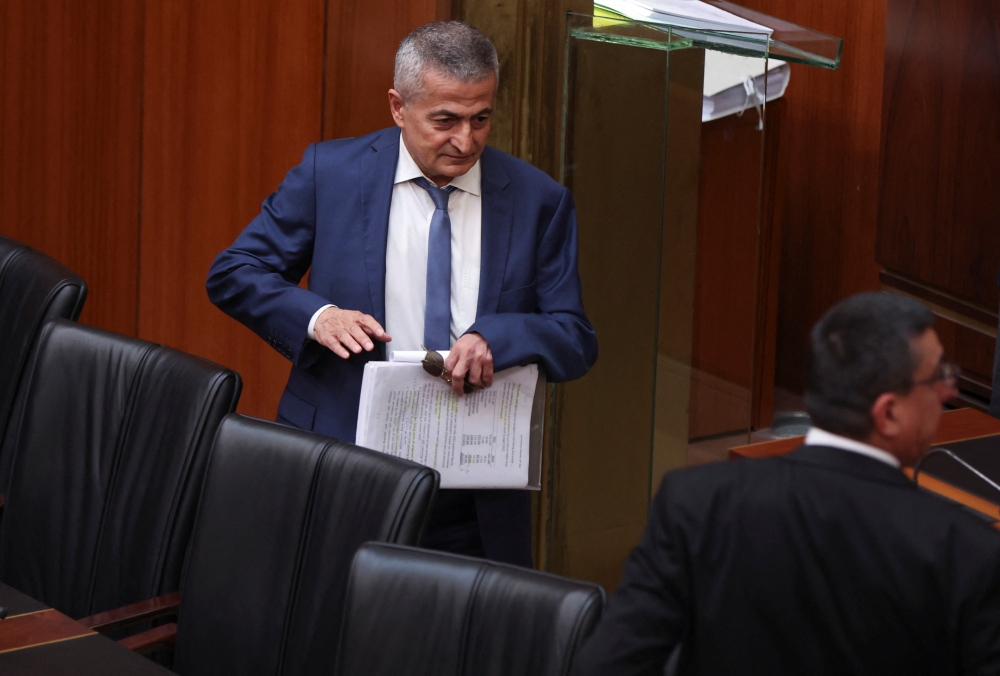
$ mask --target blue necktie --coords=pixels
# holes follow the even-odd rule
[[[451,225],[448,210],[448,202],[450,194],[456,187],[438,188],[423,176],[414,181],[428,192],[436,207],[431,220],[428,243],[424,340],[424,347],[433,350],[446,350],[450,349],[451,233]]]

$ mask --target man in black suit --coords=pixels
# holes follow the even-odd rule
[[[621,585],[610,600],[603,621],[577,657],[577,675],[694,674],[1000,674],[1000,533],[955,504],[916,488],[898,469],[916,462],[930,449],[944,401],[955,395],[956,368],[942,359],[943,349],[932,327],[934,317],[923,305],[908,298],[874,293],[853,296],[831,309],[812,331],[806,404],[815,426],[803,445],[787,456],[713,464],[667,474],[654,500],[646,532],[627,563]]]

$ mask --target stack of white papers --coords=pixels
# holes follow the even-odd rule
[[[536,365],[512,368],[496,373],[491,387],[458,398],[444,380],[427,375],[419,361],[425,353],[397,353],[388,362],[369,362],[365,367],[356,434],[357,445],[413,461],[435,469],[441,474],[441,488],[521,488],[538,489],[540,485],[542,422],[545,388],[540,386],[539,370]]]
[[[595,0],[595,6],[611,11],[636,21],[667,24],[695,29],[742,33],[743,32],[772,34],[774,29],[750,21],[698,0]]]
[[[741,113],[749,108],[759,107],[765,101],[771,101],[783,96],[790,79],[790,66],[779,59],[767,59],[766,64],[767,71],[765,76],[765,59],[746,57],[715,51],[705,50],[705,61],[702,122],[709,121],[735,113]]]

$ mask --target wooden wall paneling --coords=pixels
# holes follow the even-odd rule
[[[781,99],[766,105],[763,168],[760,203],[760,235],[755,300],[754,354],[753,359],[751,428],[758,429],[769,427],[773,422],[777,349],[778,318],[781,281],[782,211],[783,204],[776,199],[777,192],[787,178],[780,173],[784,166],[779,160],[781,151],[782,122],[787,115],[787,100]]]
[[[985,409],[990,395],[998,306],[997,273],[1000,261],[1000,172],[995,156],[1000,143],[1000,78],[1000,6],[984,0],[889,0],[883,110],[883,136],[877,261],[886,267],[881,279],[888,289],[913,295],[926,303],[939,315],[938,328],[947,351],[964,368],[959,390],[969,403]]]
[[[944,172],[951,173],[954,168],[954,154],[941,147],[942,135],[939,131],[942,121],[944,98],[943,59],[937,48],[939,33],[935,25],[942,19],[935,11],[923,21],[914,22],[918,2],[888,0],[883,103],[883,124],[880,213],[876,253],[876,259],[890,270],[930,282],[947,280],[947,270],[935,270],[935,249],[944,242],[936,242],[937,236],[948,236],[947,229],[938,230],[939,206],[942,186],[938,184],[939,163],[951,160]]]
[[[143,3],[127,0],[4,0],[0,5],[0,175],[0,232],[49,254],[81,275],[89,284],[89,296],[81,321],[126,334],[137,334],[137,278],[143,22]]]
[[[777,183],[777,155],[779,123],[787,102],[780,100],[767,105],[765,135],[757,129],[758,117],[752,110],[741,116],[734,115],[702,124],[701,162],[698,209],[697,271],[695,284],[690,437],[695,438],[770,425],[774,384],[774,363],[780,247],[780,224],[775,223],[774,189]]]
[[[942,215],[942,220],[953,223],[950,253],[950,276],[946,288],[987,308],[997,308],[999,300],[997,277],[1000,266],[1000,164],[997,160],[997,151],[1000,147],[1000,15],[1000,4],[990,0],[980,0],[970,5],[967,16],[952,45],[961,49],[961,72],[956,74],[959,84],[956,99],[945,98],[949,106],[956,108],[957,125],[954,147],[957,155],[952,183],[955,194],[950,214]],[[951,8],[968,3],[943,3]]]
[[[783,234],[778,319],[776,377],[779,385],[799,392],[803,384],[806,339],[813,324],[834,303],[852,293],[878,288],[878,267],[874,260],[881,122],[882,66],[884,57],[886,9],[884,0],[813,0],[745,0],[740,4],[845,39],[841,68],[835,72],[793,64],[791,80],[785,95],[789,110],[780,132],[782,184],[776,190]]]
[[[999,299],[996,282],[1000,258],[1000,171],[995,155],[1000,143],[1000,78],[1000,6],[988,0],[889,0],[883,114],[881,198],[877,258],[890,271],[944,290],[992,311]]]
[[[324,105],[322,138],[327,139],[360,136],[394,124],[389,111],[387,91],[392,87],[395,54],[401,40],[415,28],[432,21],[450,19],[452,14],[451,0],[371,0],[364,2],[353,0],[327,0]]]
[[[958,296],[889,271],[881,271],[880,276],[883,290],[916,298],[928,306],[936,316],[935,328],[942,342],[946,357],[961,365],[962,373],[959,382],[960,398],[967,404],[987,412],[993,383],[993,363],[997,332],[997,312],[988,310]]]
[[[534,71],[531,55],[531,47],[525,46],[526,34],[531,28],[525,22],[534,24],[537,17],[533,11],[536,0],[496,0],[486,3],[464,0],[457,0],[456,17],[482,30],[492,41],[497,51],[500,65],[500,77],[497,94],[494,102],[489,144],[508,153],[517,154],[520,126],[527,123],[524,107],[529,99],[524,94],[524,88]]]
[[[787,102],[781,99],[767,104],[764,136],[757,128],[758,117],[752,110],[741,116],[734,115],[702,124],[701,160],[698,209],[697,273],[695,278],[694,333],[691,366],[693,370],[690,406],[690,437],[695,438],[729,432],[770,426],[773,410],[781,235],[780,211],[774,195],[781,182],[778,159],[781,120],[787,113]]]
[[[246,383],[239,410],[252,415],[273,419],[290,364],[256,336],[210,304],[204,286],[209,265],[259,211],[262,200],[277,187],[287,170],[299,162],[304,148],[321,137],[324,0],[284,3],[279,0],[149,1],[146,15],[145,110],[143,169],[140,336],[197,354],[238,370]]]
[[[996,338],[948,318],[936,316],[935,327],[944,348],[946,357],[961,364],[962,370],[960,381],[960,398],[968,404],[988,413],[992,382],[992,376],[995,342]]]
[[[453,17],[478,27],[491,39],[497,49],[501,67],[500,81],[489,144],[530,162],[557,179],[560,171],[563,79],[563,62],[565,54],[565,31],[567,12],[592,13],[593,3],[586,0],[454,0]]]

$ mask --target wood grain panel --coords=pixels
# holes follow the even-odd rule
[[[938,162],[943,161],[940,134],[930,133],[941,124],[944,100],[942,71],[943,61],[937,49],[929,46],[935,43],[938,33],[933,24],[943,19],[928,5],[933,15],[911,27],[916,2],[901,3],[890,0],[887,26],[884,81],[882,163],[882,192],[876,254],[878,261],[894,271],[929,281],[934,280],[934,250],[942,243],[936,242],[937,232],[939,192],[937,184]]]
[[[959,364],[962,370],[959,382],[960,398],[969,405],[988,413],[992,384],[992,373],[995,343],[995,338],[949,319],[937,315],[934,327],[941,341],[946,357]]]
[[[533,0],[492,0],[485,2],[458,0],[457,15],[462,20],[482,30],[490,39],[497,51],[500,65],[500,80],[491,119],[490,145],[509,153],[516,153],[515,145],[521,137],[520,126],[527,123],[524,104],[529,102],[522,81],[534,73],[530,47],[525,49],[525,22],[536,18]]]
[[[752,369],[759,217],[763,135],[757,128],[756,112],[740,116],[730,116],[703,124],[701,131],[701,165],[699,187],[695,285],[691,366],[693,370],[689,436],[693,438],[747,429],[750,423],[750,395],[752,387]]]
[[[389,111],[387,91],[392,87],[395,53],[401,40],[413,29],[429,22],[451,18],[451,0],[381,0],[365,2],[354,0],[328,0],[327,19],[326,72],[322,137],[326,139],[359,136],[394,124]]]
[[[782,123],[787,115],[787,100],[780,99],[766,106],[764,162],[760,202],[760,237],[756,284],[756,319],[754,331],[753,383],[751,425],[755,429],[769,427],[773,422],[777,352],[778,318],[781,282],[781,249],[783,240],[782,215],[783,204],[776,199],[779,188],[783,186],[786,177],[780,173],[786,166],[778,160],[784,150],[780,144],[782,137]]]
[[[777,342],[777,382],[794,391],[801,391],[804,376],[806,339],[813,324],[834,303],[852,293],[878,288],[878,267],[874,260],[881,117],[882,67],[884,54],[886,10],[884,1],[852,0],[745,0],[742,5],[845,39],[841,68],[835,72],[795,65],[785,97],[789,112],[782,124],[780,139],[783,183],[777,188],[776,196],[783,232]]]
[[[501,73],[490,145],[520,157],[558,179],[560,171],[563,79],[563,62],[565,55],[565,30],[568,12],[588,14],[594,10],[591,0],[453,0],[453,17],[475,25],[491,38],[498,51],[501,67]]]
[[[1000,421],[986,414],[971,408],[953,409],[942,414],[940,423],[932,444],[937,445],[986,436],[1000,434]],[[785,439],[781,439],[734,447],[730,449],[730,459],[741,458],[755,458],[766,457],[788,453],[801,444],[804,438],[800,436]]]
[[[959,401],[988,413],[992,384],[992,373],[997,331],[997,314],[971,303],[966,299],[888,271],[883,270],[880,275],[884,291],[908,296],[920,300],[936,315],[935,328],[940,338],[947,357],[960,365],[962,370],[959,382]]]
[[[48,609],[37,612],[19,615],[3,620],[0,636],[0,653],[91,635],[93,631],[54,609]]]
[[[691,364],[695,372],[692,382],[690,436],[694,438],[771,424],[773,406],[774,370],[781,232],[774,192],[779,183],[777,157],[781,121],[788,103],[778,99],[767,106],[765,135],[758,130],[756,113],[722,118],[702,125],[693,335]]]
[[[320,138],[324,0],[285,3],[278,0],[150,1],[146,18],[145,121],[144,132],[140,315],[140,336],[191,352],[238,370],[246,383],[239,411],[272,419],[290,364],[248,330],[209,304],[204,285],[209,265],[259,211],[262,200],[277,187],[287,170],[298,163],[307,144]]]
[[[136,323],[142,63],[143,3],[130,0],[4,0],[0,5],[0,155],[0,232],[49,254],[84,277],[91,290],[81,321],[135,336]]]
[[[996,309],[991,309],[974,304],[967,299],[889,271],[883,270],[878,274],[884,290],[911,296],[919,299],[940,314],[970,323],[985,332],[995,335],[997,326],[998,316]]]
[[[996,277],[1000,261],[1000,171],[994,152],[1000,145],[1000,78],[1000,6],[991,0],[889,0],[884,87],[881,198],[877,253],[878,261],[891,271],[937,287],[986,308],[996,308],[998,301]]]

